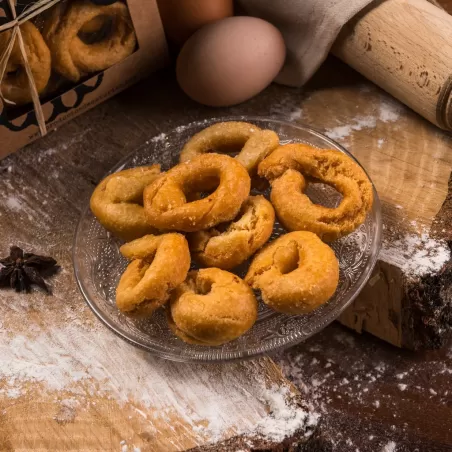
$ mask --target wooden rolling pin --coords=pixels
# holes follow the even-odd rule
[[[343,61],[430,121],[443,129],[452,130],[452,16],[443,10],[425,0],[386,0],[375,2],[346,24],[333,46],[332,52]]]

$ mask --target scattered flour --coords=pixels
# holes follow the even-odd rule
[[[153,143],[160,142],[166,140],[167,136],[165,132],[164,134],[163,132],[158,135],[155,136],[149,140],[149,141]]]
[[[396,448],[396,443],[392,441],[389,441],[381,450],[381,452],[395,452]]]
[[[342,140],[346,138],[354,131],[359,131],[365,129],[372,128],[376,128],[376,117],[372,116],[359,116],[353,119],[353,123],[346,125],[339,126],[332,128],[326,129],[325,134],[330,138],[334,140]]]
[[[371,115],[357,116],[348,124],[341,125],[331,128],[326,129],[325,134],[332,139],[340,141],[344,140],[348,137],[355,131],[360,131],[366,129],[375,129],[378,121],[386,123],[396,122],[399,118],[404,107],[400,103],[385,96],[382,97],[375,113]],[[381,148],[385,141],[385,138],[380,138],[377,143],[378,147]]]
[[[428,234],[422,233],[421,235],[409,234],[394,240],[384,239],[379,258],[384,261],[397,266],[403,270],[405,274],[412,276],[421,276],[430,272],[439,270],[451,257],[450,249],[445,241],[432,239]]]
[[[13,399],[20,397],[21,393],[22,392],[18,389],[16,388],[12,388],[7,390],[7,397]]]
[[[401,391],[405,391],[407,387],[407,385],[405,384],[398,384],[398,386]]]
[[[8,196],[5,201],[5,204],[8,209],[15,211],[20,211],[22,208],[22,204],[19,199],[15,196]]]
[[[60,411],[55,418],[59,422],[70,422],[76,415],[77,402],[85,390],[88,394],[114,399],[121,405],[132,402],[149,411],[154,419],[170,420],[174,415],[205,439],[216,441],[223,439],[225,433],[232,430],[239,434],[260,435],[270,440],[279,441],[305,427],[307,436],[311,433],[318,420],[317,414],[291,401],[289,387],[268,387],[256,371],[255,364],[239,364],[249,370],[250,376],[244,379],[243,372],[234,372],[233,366],[223,367],[221,380],[213,379],[211,367],[191,364],[176,364],[152,357],[148,354],[129,345],[103,327],[86,330],[77,322],[68,322],[44,332],[35,324],[31,335],[9,335],[7,331],[0,330],[0,378],[6,395],[14,398],[28,394],[30,383],[41,383],[44,390],[54,392],[62,391],[69,396],[60,402]],[[237,419],[241,419],[241,424],[237,426]],[[243,417],[244,410],[249,414]]]
[[[258,424],[256,431],[265,438],[278,442],[283,441],[287,436],[287,430],[293,433],[301,429],[306,429],[306,436],[311,436],[313,429],[317,424],[320,416],[316,413],[299,409],[294,411],[292,407],[287,403],[290,398],[290,391],[288,387],[282,387],[274,386],[269,390],[267,400],[263,401],[267,403],[270,411],[270,416],[262,422]]]
[[[302,116],[302,109],[300,108],[294,108],[289,114],[289,119],[292,121],[294,121],[301,118]]]
[[[273,116],[279,119],[286,119],[290,121],[295,121],[303,117],[303,111],[300,105],[302,101],[301,96],[301,91],[296,91],[292,94],[283,94],[276,103],[272,103],[270,110],[270,116]]]
[[[379,108],[379,114],[378,116],[379,120],[386,123],[391,122],[396,122],[399,118],[404,108],[401,103],[400,103],[394,99],[389,98],[389,96],[381,100]]]

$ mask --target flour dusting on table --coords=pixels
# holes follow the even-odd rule
[[[390,441],[382,448],[382,452],[395,452],[396,450],[396,443],[392,441]]]
[[[420,276],[440,270],[451,258],[451,251],[446,241],[431,238],[426,232],[419,234],[408,233],[398,238],[394,238],[389,234],[385,238],[380,253],[379,258],[384,261],[397,266],[407,275],[412,276]]]
[[[29,334],[11,334],[4,330],[0,332],[0,379],[2,386],[0,397],[13,397],[26,396],[32,387],[29,383],[42,384],[43,391],[70,394],[60,402],[60,411],[54,419],[60,422],[68,422],[76,416],[75,411],[86,402],[83,392],[98,397],[104,397],[117,401],[120,405],[135,404],[140,417],[149,422],[158,419],[170,423],[176,418],[202,438],[209,441],[222,440],[227,432],[261,436],[273,441],[280,441],[301,429],[305,429],[308,436],[318,422],[318,415],[292,401],[288,387],[267,387],[257,362],[213,366],[209,365],[178,364],[154,358],[147,353],[130,346],[102,326],[86,328],[69,313],[68,317],[66,321],[46,330],[34,325]],[[27,307],[24,303],[13,315],[24,317]]]
[[[357,447],[361,452],[397,452],[399,443],[414,444],[421,431],[448,431],[450,424],[448,417],[452,393],[450,389],[450,376],[452,372],[452,341],[440,352],[413,353],[390,346],[369,335],[359,335],[337,324],[332,324],[325,330],[279,356],[277,360],[285,375],[301,390],[307,403],[312,405],[312,410],[321,414],[321,425],[318,429],[332,448],[318,449],[345,452],[356,452]],[[432,404],[441,415],[426,417],[425,408],[419,401],[427,396],[432,399]],[[409,449],[399,448],[401,452]]]
[[[302,94],[301,90],[293,90],[293,92],[287,93],[282,94],[279,98],[277,102],[272,102],[269,113],[273,118],[291,121],[295,121],[303,117],[303,111],[301,107],[302,99],[301,94]]]
[[[371,114],[354,116],[347,124],[341,124],[337,126],[328,128],[325,130],[325,134],[333,140],[342,141],[346,140],[353,132],[358,131],[375,129],[379,121],[385,123],[397,122],[401,115],[405,107],[397,101],[384,94],[381,95],[379,104]],[[383,144],[385,139],[378,139],[378,145],[379,149]]]

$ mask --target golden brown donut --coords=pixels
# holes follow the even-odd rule
[[[41,94],[47,86],[51,72],[51,58],[49,49],[38,29],[30,22],[25,22],[20,27],[28,60],[35,83],[38,94]],[[25,104],[32,101],[31,92],[17,36],[6,67],[6,71],[1,86],[2,95],[5,99],[19,105]],[[11,30],[0,33],[0,57],[8,45],[11,35]]]
[[[237,275],[215,268],[210,268],[189,272],[186,281],[176,288],[171,296],[170,307],[168,311],[168,322],[171,329],[179,338],[188,343],[203,345],[220,345],[233,340],[242,335],[253,326],[257,318],[257,301],[251,289]]]
[[[71,81],[76,82],[85,74],[104,70],[123,60],[135,51],[136,43],[136,38],[129,12],[126,4],[119,2],[108,5],[97,5],[88,0],[76,0],[69,3],[60,3],[53,8],[46,22],[43,33],[52,55],[52,66],[59,73]],[[93,19],[102,16],[114,18],[111,33],[100,41],[89,44],[84,42],[78,35],[81,30],[91,26]]]
[[[144,207],[148,223],[157,229],[190,232],[202,230],[233,219],[239,211],[241,206],[250,193],[250,178],[245,168],[234,159],[228,156],[217,154],[207,154],[196,157],[192,161],[176,165],[144,190]],[[212,190],[217,187],[213,193],[203,199],[187,202],[187,196],[200,191]]]
[[[262,300],[270,307],[276,311],[288,314],[304,314],[310,312],[328,301],[334,293],[337,287],[339,279],[339,263],[332,249],[320,240],[318,236],[310,232],[304,231],[287,233],[273,241],[256,255],[249,268],[245,281],[252,287],[261,291]]]
[[[144,317],[151,315],[154,311],[168,301],[172,290],[185,280],[190,266],[190,256],[187,242],[183,234],[171,233],[158,236],[148,235],[123,245],[120,250],[124,257],[132,261],[128,266],[122,276],[116,290],[116,304],[121,311],[133,316]]]
[[[150,184],[160,176],[160,165],[153,165],[146,167],[138,167],[121,171],[110,175],[101,181],[92,194],[90,202],[90,206],[93,213],[102,225],[113,234],[126,241],[130,241],[156,231],[147,223],[143,207],[143,192],[146,186]]]
[[[235,267],[244,262],[266,243],[272,234],[275,217],[274,210],[270,202],[262,196],[250,196],[241,207],[238,217],[233,222],[220,225],[210,229],[192,233],[189,238],[190,248],[194,258],[202,265],[209,267],[216,267],[227,270]]]
[[[186,162],[201,154],[209,152],[230,153],[239,152],[236,158],[248,171],[251,175],[255,173],[258,165],[265,157],[279,145],[279,138],[277,134],[270,130],[263,130],[253,124],[244,122],[229,121],[217,123],[195,134],[184,146],[180,155],[180,162]]]
[[[288,144],[279,147],[259,165],[258,174],[268,179],[271,184],[271,201],[282,224],[289,230],[307,230],[315,233],[325,241],[332,241],[350,233],[365,221],[367,213],[372,207],[373,199],[373,189],[370,181],[362,168],[350,158],[341,152],[334,150],[320,150],[304,144]],[[337,208],[330,208],[312,203],[304,192],[306,185],[305,177],[330,185],[344,196],[341,202]]]

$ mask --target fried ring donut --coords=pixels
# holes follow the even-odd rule
[[[228,156],[217,154],[207,154],[196,157],[192,161],[176,165],[144,190],[144,207],[148,223],[155,228],[162,230],[174,230],[188,232],[193,232],[209,228],[223,222],[232,220],[238,213],[250,190],[250,178],[245,168],[234,159]],[[217,184],[218,186],[214,192],[205,198],[187,202],[187,195],[202,191],[213,189]]]
[[[272,151],[279,145],[279,138],[277,134],[270,130],[263,130],[251,123],[231,121],[217,123],[195,134],[184,146],[180,155],[180,162],[185,162],[191,160],[198,155],[210,152],[228,153],[239,152],[236,158],[248,171],[251,175],[256,172],[258,164]]]
[[[47,86],[51,73],[51,57],[49,49],[38,29],[30,22],[25,22],[20,27],[28,60],[34,80],[38,94],[41,94]],[[17,37],[6,67],[5,75],[2,81],[1,88],[2,94],[4,98],[18,105],[26,104],[32,101],[31,91],[19,44]],[[11,30],[0,33],[0,55],[7,45],[11,36]]]
[[[255,289],[259,289],[263,300],[268,306],[279,312],[290,314],[304,314],[310,312],[328,301],[334,293],[337,287],[339,279],[339,266],[338,261],[332,249],[314,234],[306,231],[287,233],[271,243],[258,253],[251,264],[245,279],[248,284]]]
[[[262,196],[250,196],[242,206],[238,217],[231,223],[207,230],[192,233],[189,238],[190,248],[195,259],[201,264],[208,267],[216,267],[226,270],[233,268],[244,262],[266,243],[272,234],[275,217],[274,209],[270,202]]]
[[[150,184],[160,176],[160,165],[153,165],[146,167],[138,167],[121,171],[110,175],[101,181],[92,194],[90,202],[90,206],[93,213],[102,225],[108,230],[123,240],[128,241],[136,239],[156,231],[147,223],[143,207],[143,192],[146,186]]]
[[[51,51],[53,68],[59,73],[73,82],[78,82],[84,74],[105,70],[126,58],[135,51],[136,43],[136,37],[127,6],[123,2],[118,2],[108,5],[97,5],[88,0],[71,1],[68,5],[59,4],[53,8],[44,28],[43,36]],[[108,16],[114,19],[111,32],[106,38],[91,44],[84,43],[78,35],[84,26],[99,16]]]
[[[365,221],[366,214],[371,209],[373,201],[373,189],[370,181],[362,168],[350,158],[339,151],[333,150],[322,150],[301,144],[288,144],[278,148],[259,165],[259,175],[268,179],[271,184],[271,201],[282,224],[289,230],[307,230],[315,233],[325,241],[332,241],[350,233]],[[310,200],[303,192],[306,186],[305,177],[330,185],[342,194],[343,198],[338,207],[330,208],[314,204]]]
[[[148,235],[123,245],[120,249],[121,253],[128,259],[132,260],[121,277],[116,290],[116,305],[122,312],[139,317],[145,317],[150,315],[169,300],[171,291],[185,280],[190,266],[190,255],[187,241],[183,235],[174,233],[158,236]]]
[[[168,323],[170,328],[179,338],[188,343],[202,345],[220,345],[233,340],[242,335],[253,326],[257,318],[257,301],[252,291],[243,280],[231,273],[215,268],[209,268],[189,272],[187,280],[175,289],[171,296],[170,307],[168,311]]]

